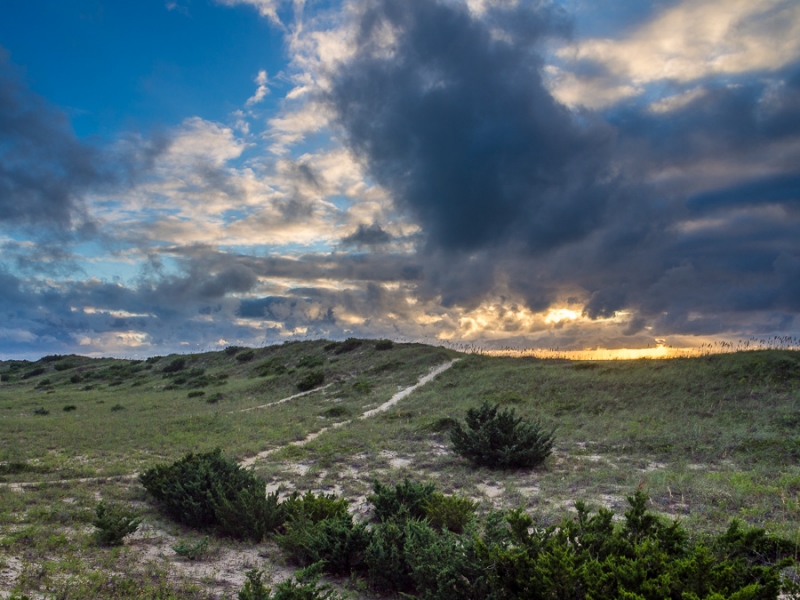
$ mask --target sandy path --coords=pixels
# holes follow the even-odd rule
[[[387,410],[409,395],[418,388],[428,383],[437,376],[451,367],[461,359],[456,359],[439,366],[423,377],[415,384],[401,390],[396,393],[386,402],[375,408],[365,412],[358,418],[363,419],[369,418],[379,413]],[[267,450],[242,460],[239,464],[243,467],[249,467],[255,464],[258,460],[289,446],[303,446],[315,439],[327,431],[333,429],[337,429],[349,424],[353,421],[349,420],[334,424],[329,427],[323,428],[316,432],[310,434],[301,440],[295,441],[288,444]]]
[[[318,388],[295,394],[277,401],[249,408],[229,412],[228,414],[232,414],[238,412],[246,412],[278,405],[292,400],[301,397],[323,390],[334,384],[330,383],[325,386]]]

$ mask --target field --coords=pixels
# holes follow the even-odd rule
[[[271,541],[255,546],[214,537],[204,561],[188,561],[171,550],[175,544],[196,542],[202,535],[173,523],[158,511],[135,475],[154,465],[218,447],[238,461],[246,461],[273,491],[324,491],[347,497],[353,512],[364,515],[373,480],[394,484],[406,477],[479,500],[481,509],[524,507],[539,525],[549,525],[572,513],[575,500],[621,512],[628,506],[625,497],[642,488],[650,497],[650,509],[681,521],[692,532],[717,532],[735,516],[800,546],[800,353],[774,350],[722,354],[686,359],[583,362],[469,355],[418,344],[396,344],[381,350],[373,340],[358,343],[296,342],[260,349],[243,349],[133,361],[63,356],[0,364],[0,597],[115,598],[235,598],[248,568],[266,568],[277,582],[293,571]],[[473,467],[450,450],[448,427],[484,401],[514,408],[519,416],[541,420],[546,428],[556,428],[554,453],[540,469],[499,471]],[[144,523],[122,548],[106,549],[93,544],[91,523],[98,500],[120,501],[143,511]],[[359,419],[434,369],[458,358],[452,366],[384,411]],[[373,597],[359,582],[338,581],[354,597]]]

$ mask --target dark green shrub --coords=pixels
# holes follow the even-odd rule
[[[361,380],[356,381],[353,385],[354,390],[360,393],[365,394],[370,392],[372,388],[371,384],[366,380],[361,379]]]
[[[321,561],[325,571],[334,575],[346,576],[364,568],[364,555],[370,542],[370,535],[365,523],[354,523],[352,515],[345,513],[320,520],[316,522],[302,514],[286,523],[284,534],[276,537],[276,542],[291,561],[302,566],[307,566]]]
[[[192,398],[201,397],[205,395],[205,392],[201,390],[196,390],[194,391],[190,391],[187,395],[188,398]]]
[[[384,593],[394,592],[405,593],[413,592],[415,587],[411,574],[411,568],[406,558],[405,545],[409,529],[414,527],[413,523],[419,522],[403,518],[399,518],[382,522],[373,527],[370,538],[370,542],[365,553],[365,562],[367,566],[369,582],[372,588],[379,592]]]
[[[322,384],[325,378],[324,372],[320,371],[313,371],[306,375],[297,382],[296,387],[301,391],[308,391]]]
[[[214,404],[218,402],[224,398],[224,395],[220,392],[217,393],[212,395],[206,399],[206,402],[210,404]]]
[[[175,358],[167,365],[162,369],[162,373],[176,373],[185,369],[186,367],[186,358]]]
[[[43,367],[37,367],[23,374],[19,379],[27,379],[38,376],[45,373],[46,369]]]
[[[327,344],[323,347],[323,350],[327,352],[334,350],[339,346],[339,342],[334,341]]]
[[[348,503],[346,499],[338,497],[334,494],[323,494],[317,495],[309,491],[301,496],[295,493],[283,503],[287,520],[306,520],[316,523],[325,519],[337,517],[347,517]]]
[[[39,388],[47,386],[52,385],[52,381],[48,378],[44,378],[38,382],[36,387]]]
[[[69,370],[75,368],[76,364],[72,362],[68,361],[62,361],[54,364],[54,369],[57,371],[62,371]]]
[[[117,412],[125,410],[125,408],[124,406],[120,404],[117,404],[113,406],[110,408],[111,412]]]
[[[8,373],[3,373],[1,374],[0,375],[0,382],[11,382],[12,380],[12,376]]]
[[[297,366],[299,368],[316,368],[321,366],[325,363],[325,358],[320,356],[304,356],[298,361]]]
[[[425,430],[437,433],[441,433],[446,431],[450,431],[459,425],[459,422],[455,419],[451,417],[441,417],[423,427]]]
[[[356,349],[361,346],[363,342],[355,338],[347,338],[345,341],[338,344],[334,347],[334,354],[338,355],[350,352]]]
[[[329,408],[322,412],[321,415],[326,418],[337,418],[347,416],[351,414],[351,411],[347,408],[343,406],[335,406],[330,408]]]
[[[246,349],[245,348],[240,346],[231,345],[224,348],[224,353],[228,356],[233,356],[242,351]]]
[[[66,405],[63,407],[63,411],[65,412],[69,412],[77,410],[77,406],[73,405]]]
[[[435,484],[419,484],[413,483],[406,479],[393,487],[385,486],[375,479],[373,486],[373,494],[368,497],[368,501],[373,505],[375,517],[381,521],[387,521],[403,515],[418,519],[425,518],[425,505],[435,493]]]
[[[243,352],[239,353],[235,356],[236,360],[240,362],[248,362],[254,359],[255,355],[255,351],[251,349]]]
[[[38,362],[49,363],[58,361],[66,357],[63,355],[59,355],[55,354],[53,355],[47,355],[41,358]]]
[[[79,382],[83,381],[83,377],[79,374],[75,374],[70,377],[70,382],[74,384],[81,383]]]
[[[317,585],[322,574],[321,565],[313,565],[295,573],[294,577],[278,584],[273,595],[263,582],[263,571],[251,570],[246,573],[247,579],[242,590],[238,593],[238,600],[336,600],[340,598],[333,590],[329,584]]]
[[[95,517],[92,523],[97,529],[94,535],[95,540],[99,545],[110,546],[122,545],[124,537],[136,531],[142,519],[137,512],[117,505],[107,505],[102,501],[96,506]]]
[[[252,376],[262,377],[266,377],[270,375],[278,375],[288,372],[286,367],[279,359],[275,358],[266,361],[257,366],[252,372]]]
[[[455,495],[446,496],[435,491],[423,505],[424,514],[429,524],[435,529],[440,531],[444,529],[458,534],[462,533],[467,525],[474,517],[477,503],[468,498]]]
[[[188,544],[182,542],[172,548],[177,554],[191,561],[199,560],[200,559],[207,555],[209,547],[209,536],[205,536],[193,544]]]
[[[44,408],[44,407],[40,407],[36,409],[33,412],[34,415],[44,416],[48,415],[50,411]]]
[[[485,402],[480,408],[467,410],[466,428],[460,424],[452,430],[450,436],[454,451],[477,465],[498,468],[534,467],[542,463],[552,453],[553,439],[553,431],[543,433],[540,422],[531,422],[515,417],[514,409],[499,411],[499,405],[492,406]]]
[[[220,448],[201,454],[190,454],[170,465],[163,464],[150,468],[140,476],[141,483],[154,497],[169,516],[186,525],[197,528],[217,527],[221,533],[237,538],[258,541],[283,523],[285,513],[277,500],[277,493],[266,496],[265,483],[257,478],[251,472],[241,468],[236,462],[223,456]]]
[[[152,365],[160,361],[162,357],[160,356],[153,356],[147,358],[146,361],[147,364]]]
[[[379,351],[384,351],[393,349],[394,343],[390,340],[386,339],[384,340],[378,340],[375,344],[375,349]]]
[[[404,362],[395,360],[396,361],[390,361],[381,365],[372,368],[368,371],[377,374],[385,373],[397,370],[404,366]]]

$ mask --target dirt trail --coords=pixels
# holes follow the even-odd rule
[[[418,388],[428,383],[438,375],[450,368],[461,359],[456,359],[439,366],[423,377],[415,384],[401,390],[396,393],[386,402],[375,408],[365,412],[358,418],[362,419],[369,418],[379,413],[387,410]],[[329,430],[340,428],[351,423],[352,419],[347,421],[339,422],[310,434],[301,440],[295,441],[288,444],[267,450],[242,460],[239,464],[244,468],[254,465],[258,460],[289,446],[296,446],[300,447],[305,445]],[[288,398],[277,403],[290,399]]]

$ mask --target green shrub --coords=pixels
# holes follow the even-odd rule
[[[195,391],[190,391],[187,395],[188,398],[192,398],[201,397],[205,395],[205,392],[201,390],[193,390]]]
[[[186,367],[186,358],[175,358],[167,365],[162,369],[162,373],[176,373],[185,369]]]
[[[11,374],[7,373],[3,373],[1,374],[0,375],[0,382],[11,382],[12,378]]]
[[[224,353],[228,356],[233,356],[242,351],[246,349],[245,348],[241,346],[230,345],[224,348]]]
[[[476,465],[497,468],[533,467],[542,463],[552,453],[553,439],[553,432],[543,432],[539,421],[531,422],[515,417],[514,409],[499,411],[499,405],[492,406],[485,402],[480,408],[467,410],[466,428],[459,423],[451,432],[450,436],[454,451]]]
[[[418,519],[426,518],[425,505],[435,493],[435,484],[419,484],[413,483],[407,478],[403,482],[392,487],[386,486],[375,480],[373,486],[373,494],[368,497],[368,501],[373,505],[375,517],[380,521],[387,521],[403,515]]]
[[[44,408],[44,407],[40,407],[36,409],[33,412],[34,415],[43,416],[49,415],[50,411]]]
[[[378,340],[375,344],[375,349],[379,351],[384,351],[393,349],[394,344],[391,340],[385,339],[383,340]]]
[[[334,494],[323,494],[317,495],[310,491],[301,496],[295,493],[283,503],[287,520],[308,520],[314,523],[330,518],[347,516],[348,503],[346,499],[338,497]]]
[[[401,518],[381,522],[373,527],[370,538],[370,542],[365,553],[365,562],[367,566],[369,583],[372,588],[381,593],[408,593],[413,591],[415,587],[411,574],[411,568],[406,558],[405,547],[408,531],[417,521]]]
[[[177,554],[191,561],[199,560],[208,554],[209,544],[209,536],[205,536],[193,544],[189,544],[182,542],[172,548]]]
[[[363,342],[355,338],[348,338],[343,342],[339,343],[333,348],[334,354],[338,355],[350,352],[356,349],[361,346]]]
[[[320,356],[310,356],[305,356],[300,359],[297,364],[297,368],[316,368],[321,366],[325,363],[325,358]]]
[[[206,402],[210,404],[214,404],[218,402],[224,398],[224,395],[220,392],[217,393],[212,395],[206,399]]]
[[[54,364],[54,369],[57,371],[62,371],[69,370],[75,368],[76,364],[72,362],[68,361],[62,361]]]
[[[36,387],[39,388],[51,385],[52,383],[51,379],[47,378],[44,378],[38,382]]]
[[[324,372],[320,371],[314,371],[309,373],[297,382],[296,387],[301,391],[308,391],[322,384],[325,378]]]
[[[423,504],[424,514],[430,525],[435,529],[440,531],[444,529],[458,534],[462,533],[467,525],[474,517],[477,503],[468,498],[454,495],[447,496],[435,491]]]
[[[145,362],[150,365],[152,365],[160,361],[162,357],[160,356],[152,356],[147,358]]]
[[[235,356],[236,360],[240,362],[248,362],[254,359],[255,355],[255,351],[251,349],[243,352],[239,353]]]
[[[285,533],[276,537],[276,542],[290,560],[301,566],[307,566],[321,561],[325,571],[334,575],[346,576],[363,569],[365,552],[370,542],[370,535],[365,523],[354,523],[352,515],[346,513],[315,521],[303,514],[287,522],[285,526]]]
[[[266,377],[270,375],[278,375],[288,372],[286,367],[278,358],[273,358],[262,363],[253,369],[252,376],[262,377]]]
[[[347,416],[351,414],[351,411],[347,408],[343,406],[334,406],[327,409],[321,413],[321,416],[328,418],[337,418]]]
[[[263,572],[258,570],[251,570],[246,573],[247,579],[242,589],[238,594],[238,600],[336,600],[340,598],[332,589],[329,584],[318,585],[321,574],[321,565],[313,565],[295,573],[294,577],[280,583],[276,586],[274,594],[270,594],[270,591],[263,582]]]
[[[258,479],[249,471],[241,468],[236,462],[223,456],[218,448],[210,452],[199,454],[190,454],[170,465],[163,464],[150,468],[140,476],[141,483],[153,496],[170,517],[186,525],[200,529],[217,527],[221,533],[240,539],[247,539],[257,542],[280,525],[285,518],[283,508],[278,504],[277,493],[266,496],[266,483]]]
[[[120,404],[116,404],[110,408],[111,412],[117,412],[125,410],[124,406]],[[92,387],[88,388],[91,389],[91,388]]]
[[[38,376],[44,373],[47,370],[43,367],[37,367],[23,374],[20,378],[23,379],[27,379]]]
[[[74,384],[81,383],[79,382],[83,381],[83,377],[79,374],[75,374],[70,377],[70,382]]]
[[[137,512],[117,505],[107,505],[102,501],[96,506],[95,517],[92,523],[97,529],[94,535],[95,540],[99,545],[110,546],[122,545],[124,537],[136,531],[142,519]]]
[[[65,412],[69,412],[77,410],[77,406],[73,405],[66,405],[63,407],[63,411]]]
[[[365,394],[370,392],[372,388],[371,384],[366,380],[363,379],[356,381],[353,385],[354,390],[360,393]]]
[[[458,426],[459,422],[455,419],[451,417],[441,417],[430,423],[427,424],[422,428],[426,430],[437,433],[441,433],[446,431],[450,431]]]

